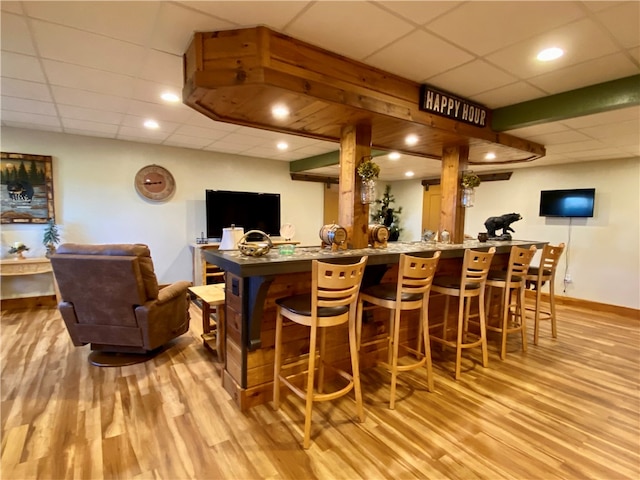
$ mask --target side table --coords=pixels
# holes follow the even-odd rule
[[[201,301],[202,309],[203,343],[206,348],[217,354],[220,361],[224,363],[225,350],[225,320],[224,316],[225,296],[225,283],[189,287],[189,291]],[[211,320],[212,309],[215,309],[215,314],[216,322],[212,325]]]

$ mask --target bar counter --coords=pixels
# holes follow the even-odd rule
[[[309,291],[311,286],[310,276],[311,264],[314,259],[333,262],[350,262],[367,254],[368,260],[362,286],[395,280],[400,253],[429,257],[437,250],[442,251],[437,273],[459,273],[465,249],[487,250],[493,246],[497,250],[492,265],[506,265],[511,246],[534,246],[541,249],[547,242],[522,240],[480,242],[474,239],[460,244],[446,244],[430,242],[390,242],[386,248],[372,248],[337,250],[316,246],[296,247],[291,255],[281,255],[278,247],[274,247],[267,254],[260,257],[245,256],[236,250],[230,251],[207,250],[203,252],[207,262],[216,265],[225,271],[226,318],[225,359],[223,374],[223,384],[242,410],[270,400],[273,377],[273,351],[276,308],[275,299]],[[291,352],[303,351],[304,334],[285,330]],[[368,352],[360,362],[364,368],[373,365],[381,352]],[[380,335],[381,326],[373,321],[368,330],[371,335]],[[347,344],[343,349],[336,348],[336,361],[340,362]],[[404,335],[414,335],[411,330]]]

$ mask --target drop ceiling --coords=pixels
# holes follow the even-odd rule
[[[183,85],[182,56],[196,31],[216,31],[263,25],[303,41],[417,82],[427,83],[493,109],[630,76],[640,74],[640,2],[468,2],[370,1],[88,2],[2,2],[1,63],[1,125],[166,145],[279,160],[288,162],[338,150],[335,143],[217,122],[182,104],[166,104],[159,95],[168,90],[180,93]],[[513,168],[640,156],[640,106],[635,106],[511,130],[506,133],[545,145],[546,157]],[[440,161],[403,155],[398,161],[378,156],[384,180],[402,179],[406,170],[413,170],[417,179],[439,175]],[[533,59],[538,50],[551,44],[563,47],[567,53],[557,62],[541,64]],[[159,129],[147,130],[141,124],[150,117],[159,122]],[[310,173],[337,175],[337,167],[325,167]],[[290,149],[280,152],[275,144],[286,140]],[[477,171],[496,171],[505,167],[481,166]]]

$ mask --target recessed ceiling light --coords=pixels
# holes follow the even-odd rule
[[[418,143],[418,139],[417,135],[413,134],[409,134],[405,139],[405,143],[410,146],[413,146],[417,144]]]
[[[288,145],[286,142],[282,141],[280,142],[278,142],[277,147],[278,149],[283,151],[288,149]]]
[[[272,115],[277,119],[283,119],[288,117],[289,115],[289,109],[285,106],[281,105],[277,105],[272,108]]]
[[[405,174],[406,177],[413,177],[415,175],[413,171],[407,171]]]
[[[144,122],[144,126],[149,129],[155,129],[159,128],[159,123],[154,120],[147,120]]]
[[[397,160],[401,157],[400,153],[396,152],[391,152],[388,156],[389,159],[392,160]]]
[[[495,153],[491,152],[485,155],[485,159],[488,160],[494,160],[496,157]]]
[[[174,93],[170,92],[165,92],[161,94],[161,98],[165,101],[173,103],[180,101],[180,97]]]
[[[538,53],[537,59],[541,61],[549,61],[554,60],[562,56],[565,52],[560,48],[556,47],[552,47],[543,50]]]

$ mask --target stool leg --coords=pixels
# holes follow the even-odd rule
[[[433,392],[434,388],[431,353],[429,332],[428,309],[428,305],[424,304],[420,312],[421,318],[422,333],[424,344],[425,349],[424,353],[426,360],[428,386],[429,392]]]
[[[464,326],[465,322],[465,317],[464,313],[467,301],[466,302],[464,297],[459,297],[458,322],[456,346],[455,380],[458,380],[460,376],[461,358],[463,335]],[[466,309],[468,312],[468,307]]]
[[[539,335],[540,312],[541,306],[541,283],[539,279],[536,284],[536,294],[534,316],[534,345],[538,345]]]
[[[390,409],[395,409],[395,400],[397,376],[398,371],[397,369],[399,350],[400,316],[401,312],[399,308],[397,308],[392,312],[394,315],[393,329],[392,336],[392,353],[391,360],[389,363],[391,367],[391,377],[390,400]]]
[[[358,301],[357,308],[356,325],[355,329],[357,350],[359,351],[361,346],[362,326],[362,320],[364,303],[360,298]]]
[[[447,324],[449,313],[449,306],[450,296],[447,295],[445,298],[444,319],[443,317],[443,331],[442,338],[445,342],[446,341],[447,335]],[[444,351],[445,347],[444,341],[441,345],[441,350]]]
[[[318,374],[317,389],[320,394],[324,391],[325,365],[325,360],[326,334],[327,328],[321,328],[320,331],[320,340],[319,355]]]
[[[549,288],[550,315],[552,331],[552,337],[557,338],[556,316],[555,301],[555,279],[553,275],[550,279]]]
[[[517,294],[517,307],[520,319],[522,344],[522,348],[523,352],[527,352],[527,333],[526,324],[525,301],[525,288],[523,282],[518,289]]]
[[[479,288],[481,288],[480,296],[478,297],[479,303],[479,309],[480,331],[482,353],[483,367],[487,368],[488,364],[487,334],[486,331],[486,318],[484,308],[484,285]]]
[[[393,355],[394,335],[395,329],[394,324],[394,320],[395,310],[389,310],[388,336],[388,356],[387,363],[391,366],[393,359]]]
[[[511,290],[505,285],[503,292],[503,301],[501,307],[502,320],[501,345],[500,356],[501,360],[505,360],[506,356],[506,350],[507,334],[510,312],[510,298]]]
[[[349,339],[353,381],[356,401],[356,408],[358,417],[360,422],[363,422],[365,418],[363,406],[363,400],[361,388],[358,351],[356,339],[356,330],[355,319],[350,316],[349,325]]]
[[[274,362],[273,394],[273,406],[275,410],[279,410],[280,394],[280,383],[281,361],[282,339],[282,327],[283,321],[280,309],[278,309],[276,320],[275,345]]]
[[[308,449],[310,445],[310,435],[312,414],[312,410],[314,395],[315,360],[315,356],[317,340],[317,326],[314,321],[311,327],[309,353],[309,359],[307,381],[307,388],[305,398],[306,402],[305,407],[305,416],[304,437],[303,448]]]

